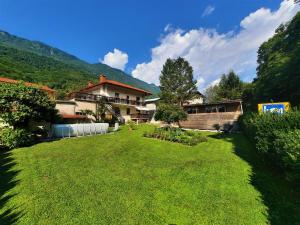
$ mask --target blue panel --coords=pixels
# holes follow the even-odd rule
[[[262,108],[262,111],[265,112],[272,112],[282,114],[285,112],[285,108],[284,104],[264,104]]]

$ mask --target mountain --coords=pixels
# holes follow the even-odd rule
[[[110,79],[125,83],[131,85],[150,91],[155,95],[159,92],[159,88],[153,84],[149,84],[133,77],[120,70],[110,67],[107,65],[100,63],[91,64],[82,60],[59,49],[50,46],[38,41],[33,41],[18,37],[7,32],[0,30],[0,76],[4,76],[16,79],[45,84],[52,88],[56,89],[62,95],[67,92],[85,86],[88,81],[92,81],[97,82],[99,74],[105,74]]]

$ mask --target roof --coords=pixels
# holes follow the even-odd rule
[[[143,111],[152,111],[146,107],[138,106],[134,107],[138,110]]]
[[[35,83],[25,82],[23,83],[27,86],[34,87],[38,88],[47,92],[53,93],[56,91],[52,89],[47,86],[40,85]],[[4,77],[0,77],[0,83],[17,84],[21,83],[21,81],[16,80]]]
[[[63,119],[85,119],[88,117],[84,115],[69,114],[60,114]]]
[[[148,102],[155,102],[161,99],[159,98],[153,98],[151,99],[147,99],[145,100],[146,104]]]
[[[56,100],[56,102],[55,100],[56,104],[67,104],[76,105],[76,102],[75,101],[63,100]]]
[[[141,92],[147,95],[152,95],[152,93],[148,91],[138,88],[134,87],[130,85],[126,84],[117,81],[111,80],[109,80],[105,78],[104,79],[100,79],[99,83],[93,85],[89,85],[89,86],[78,91],[76,92],[84,92],[99,86],[106,84],[108,84],[121,87],[128,89],[134,90],[140,92]]]
[[[242,103],[242,100],[238,99],[236,100],[228,100],[220,102],[210,103],[202,103],[194,104],[184,105],[184,107],[199,106],[203,106],[216,105],[225,104],[238,103]]]

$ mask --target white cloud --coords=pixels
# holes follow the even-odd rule
[[[202,14],[202,17],[204,17],[208,16],[214,12],[215,8],[214,6],[208,5],[204,10]]]
[[[124,70],[126,65],[128,62],[128,54],[121,51],[115,48],[113,52],[109,52],[105,55],[103,60],[100,60],[101,62],[114,68],[121,69],[119,70]]]
[[[217,82],[222,73],[226,73],[231,69],[235,70],[241,77],[244,81],[250,81],[255,76],[256,70],[257,51],[260,45],[274,35],[275,30],[279,25],[288,21],[300,10],[300,6],[293,3],[293,0],[284,0],[281,4],[278,10],[273,12],[269,9],[263,8],[257,10],[246,17],[240,22],[240,31],[236,33],[232,31],[225,33],[219,33],[213,29],[206,29],[202,28],[184,31],[178,29],[169,32],[160,40],[160,44],[152,49],[151,61],[138,64],[132,72],[133,76],[151,83],[159,84],[159,76],[163,65],[167,58],[172,58],[183,57],[190,62],[194,69],[194,77],[198,80],[197,84],[200,90],[202,90],[212,83]]]

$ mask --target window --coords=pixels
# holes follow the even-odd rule
[[[127,115],[130,115],[130,108],[127,108]]]
[[[226,112],[226,110],[225,106],[219,106],[218,108],[218,112]]]
[[[119,93],[115,93],[115,98],[119,98],[119,96],[120,98]]]
[[[127,104],[129,104],[129,97],[128,94],[126,100]]]
[[[140,101],[140,97],[136,97],[136,101],[139,102]]]
[[[120,108],[116,107],[115,109],[114,107],[114,111],[116,115],[120,115]]]

